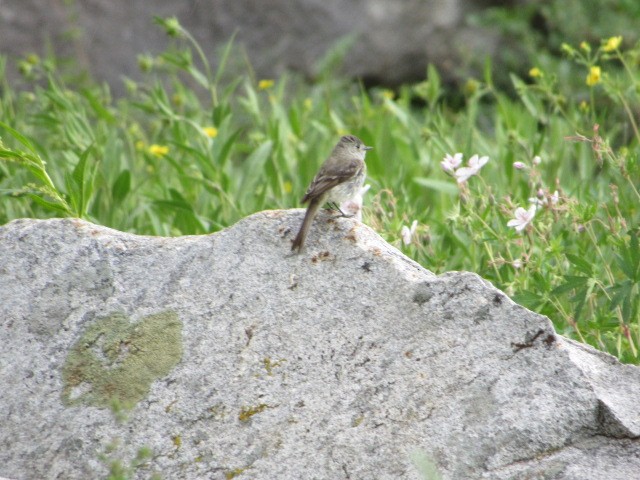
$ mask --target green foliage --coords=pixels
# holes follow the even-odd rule
[[[219,66],[212,70],[199,46],[175,19],[156,20],[176,42],[162,55],[139,57],[147,79],[139,84],[127,79],[128,94],[116,102],[106,87],[66,88],[51,65],[36,58],[25,59],[30,76],[46,83],[18,93],[4,84],[0,94],[0,110],[4,111],[0,152],[0,224],[19,217],[78,216],[124,231],[155,235],[199,234],[218,230],[257,210],[295,207],[317,169],[341,134],[353,133],[375,148],[367,157],[371,189],[365,199],[364,222],[433,272],[468,269],[485,277],[526,306],[550,317],[561,333],[588,342],[629,362],[640,362],[640,255],[638,245],[640,210],[640,142],[636,114],[639,108],[640,47],[617,37],[583,43],[557,43],[561,58],[547,52],[531,58],[528,75],[510,74],[511,93],[495,86],[491,62],[484,63],[483,79],[471,78],[452,96],[460,100],[452,107],[437,69],[430,66],[423,81],[394,91],[364,88],[335,77],[335,67],[347,39],[319,65],[319,82],[309,84],[288,74],[278,79],[255,79],[250,69],[244,74],[224,70],[236,52],[230,44],[221,52]],[[439,162],[457,152],[478,163],[457,165],[445,173]],[[467,168],[465,179],[458,169]]]
[[[119,439],[116,438],[106,445],[103,452],[99,453],[98,458],[104,465],[108,467],[108,473],[105,480],[129,480],[135,478],[139,470],[148,468],[149,461],[153,458],[153,452],[149,447],[145,446],[138,448],[134,457],[127,464],[120,458],[122,447]],[[162,477],[156,473],[152,473],[148,478],[155,480],[161,480]]]

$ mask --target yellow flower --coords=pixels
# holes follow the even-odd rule
[[[584,50],[585,52],[589,52],[591,51],[591,47],[589,43],[585,41],[582,41],[580,45],[580,48]]]
[[[381,95],[384,99],[393,100],[394,96],[395,98],[395,94],[392,90],[386,89],[385,89],[381,91]]]
[[[586,78],[586,84],[589,86],[593,86],[597,84],[601,81],[601,68],[598,66],[591,66],[590,69],[589,73]]]
[[[464,93],[468,96],[475,94],[478,90],[480,86],[479,82],[475,79],[473,78],[469,78],[465,83],[464,87],[463,88]]]
[[[544,75],[542,71],[537,67],[534,67],[529,70],[529,76],[533,78],[542,78]]]
[[[291,181],[285,181],[283,185],[284,192],[287,193],[291,193],[292,191],[292,185]]]
[[[265,90],[270,88],[273,87],[274,83],[274,81],[270,79],[262,79],[264,80],[260,80],[258,84],[258,89],[261,90]]]
[[[27,63],[31,64],[32,65],[36,65],[40,63],[40,58],[37,54],[33,53],[29,54],[28,54],[25,59]]]
[[[313,106],[313,100],[310,98],[305,98],[303,105],[306,110],[311,110]]]
[[[177,106],[182,106],[184,103],[184,98],[181,94],[177,93],[176,93],[172,95],[172,102]]]
[[[148,151],[149,153],[158,157],[162,157],[166,155],[169,151],[169,147],[167,146],[160,145],[156,144],[154,144],[149,147]]]
[[[218,129],[215,127],[210,126],[212,127],[207,127],[203,128],[203,132],[210,138],[214,138],[217,137],[218,133]]]
[[[607,40],[603,46],[603,51],[605,52],[609,52],[617,50],[620,46],[622,41],[622,36],[617,36],[615,37],[611,37]]]

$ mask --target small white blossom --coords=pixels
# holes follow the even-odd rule
[[[461,153],[457,153],[454,155],[446,154],[441,163],[440,163],[443,170],[448,173],[453,174],[455,169],[459,167],[462,162],[463,154]]]
[[[525,169],[527,166],[523,162],[517,161],[513,163],[513,167],[520,170]]]
[[[362,215],[363,197],[365,193],[372,187],[368,184],[361,188],[359,192],[355,194],[352,198],[345,201],[340,204],[340,209],[343,213],[347,215],[351,215],[359,221],[363,220],[362,219]]]
[[[540,156],[535,156],[532,161],[533,165],[536,166],[540,164],[541,162],[542,161]]]
[[[459,168],[455,171],[455,175],[459,184],[463,183],[467,180],[472,176],[478,174],[481,168],[488,162],[489,158],[488,156],[479,157],[477,154],[471,157],[468,162],[468,166]]]
[[[559,193],[557,189],[551,196],[550,199],[550,201],[552,205],[556,205],[558,203],[559,199]]]
[[[404,245],[408,245],[412,243],[412,238],[416,230],[418,224],[417,220],[414,220],[411,225],[411,227],[403,226],[401,230],[401,235]]]
[[[520,269],[522,266],[522,262],[520,259],[516,259],[510,264],[512,265],[514,269]]]
[[[478,171],[488,162],[489,158],[488,156],[479,157],[476,153],[470,159],[468,163],[469,167],[474,169],[474,170]]]
[[[514,216],[515,218],[511,220],[507,223],[507,226],[514,227],[517,232],[520,232],[524,230],[534,218],[536,211],[536,204],[530,206],[528,210],[526,210],[522,207],[518,207],[515,211]]]

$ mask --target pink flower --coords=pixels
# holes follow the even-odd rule
[[[481,168],[488,162],[489,158],[488,156],[479,157],[477,154],[471,157],[468,162],[468,167],[461,167],[455,171],[455,175],[459,184],[463,183],[467,180],[472,176],[478,174]]]
[[[524,162],[517,161],[513,163],[513,167],[517,169],[521,170],[526,168],[526,164],[522,163]]]
[[[455,169],[459,167],[462,162],[463,154],[461,153],[457,153],[454,155],[446,154],[442,162],[441,161],[441,166],[444,171],[448,173],[453,174]]]
[[[534,218],[536,211],[536,204],[530,206],[528,211],[521,207],[519,207],[515,210],[514,215],[515,218],[511,220],[507,223],[507,226],[514,227],[517,232],[520,232],[524,230]]]

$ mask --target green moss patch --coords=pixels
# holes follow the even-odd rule
[[[152,382],[167,375],[182,358],[182,323],[175,312],[167,311],[145,317],[140,321],[133,323],[124,315],[119,313],[98,319],[88,327],[82,336],[70,350],[62,370],[63,386],[62,399],[66,405],[84,404],[105,408],[116,402],[126,408],[132,408],[148,394]]]

